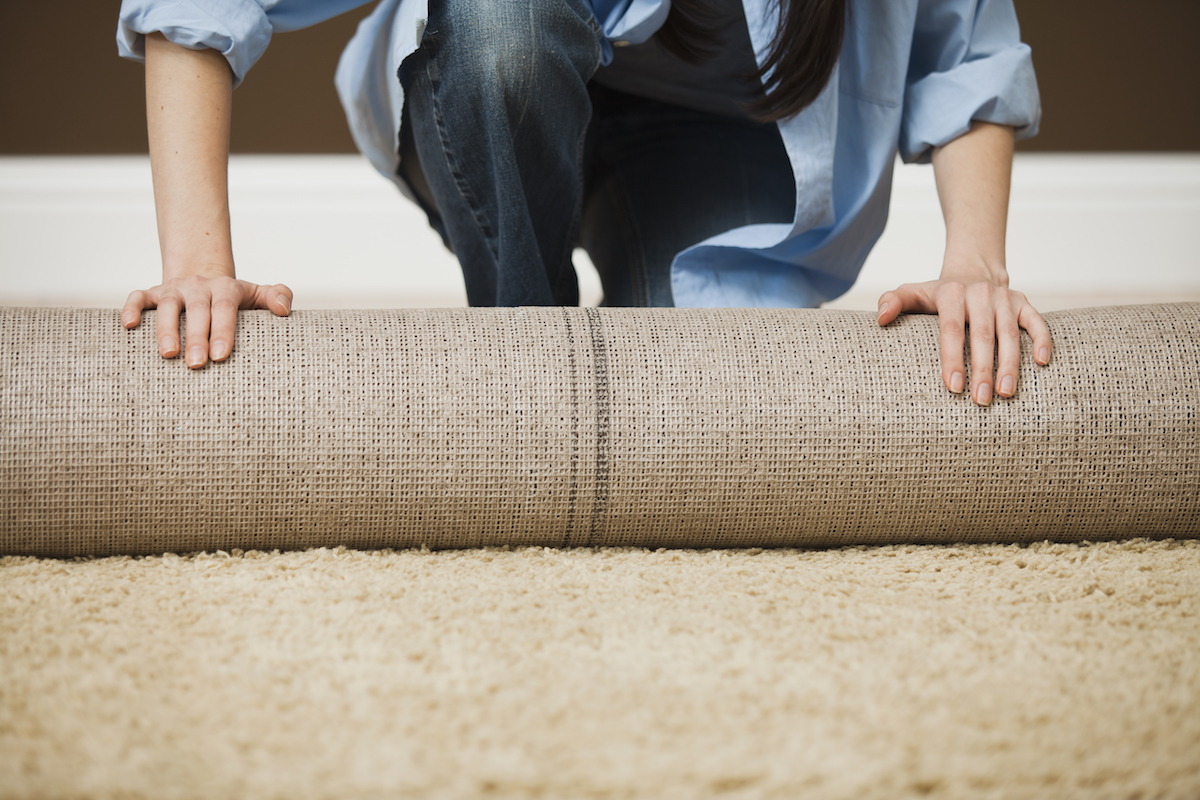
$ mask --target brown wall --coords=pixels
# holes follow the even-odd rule
[[[1021,146],[1026,151],[1200,151],[1200,3],[1195,0],[1145,0],[1134,14],[1127,0],[1016,0],[1024,38],[1032,47],[1045,109],[1041,135]],[[145,153],[142,65],[117,58],[114,38],[118,1],[62,0],[52,3],[6,0],[0,4],[0,29],[10,34],[0,53],[0,154],[62,154]],[[310,29],[279,35],[236,94],[232,145],[235,152],[351,152],[355,151],[331,82],[340,51],[371,5]]]

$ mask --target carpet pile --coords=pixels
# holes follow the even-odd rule
[[[1200,542],[1133,540],[1092,544],[882,546],[818,550],[650,550],[626,548],[242,552],[68,560],[10,556],[0,560],[0,796],[11,798],[375,798],[796,798],[1196,798],[1200,786]]]

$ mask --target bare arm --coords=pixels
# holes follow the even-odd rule
[[[146,36],[146,91],[148,134],[164,280],[202,274],[210,277],[233,276],[235,271],[231,244],[227,189],[227,173],[232,97],[232,73],[222,54],[213,50],[191,50],[169,43],[160,33]]]
[[[146,36],[146,84],[148,133],[163,274],[162,285],[131,293],[121,317],[125,327],[137,326],[142,309],[157,307],[159,351],[167,359],[179,353],[178,332],[180,311],[187,310],[188,366],[195,367],[227,357],[233,348],[238,308],[268,308],[281,316],[289,313],[292,296],[286,285],[261,286],[236,279],[231,240],[227,185],[227,171],[232,98],[232,75],[224,56],[213,50],[192,50],[172,44],[159,33]]]
[[[1052,338],[1043,319],[1021,292],[1010,291],[1005,258],[1005,240],[1013,148],[1013,128],[975,121],[970,132],[933,151],[933,165],[947,232],[946,250],[940,279],[920,284],[906,284],[880,297],[879,325],[886,325],[903,312],[937,313],[939,317],[942,375],[948,390],[957,393],[964,389],[964,328],[969,322],[971,341],[971,396],[980,406],[989,404],[994,390],[1004,398],[1015,395],[1020,356],[1020,329],[1025,327],[1033,340],[1035,361],[1043,365],[1049,362]],[[998,342],[998,365],[992,363]]]

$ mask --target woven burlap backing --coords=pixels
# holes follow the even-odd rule
[[[1200,303],[1073,310],[1046,314],[1056,345],[1050,366],[1034,365],[1024,333],[1018,396],[983,407],[946,391],[940,379],[936,317],[907,315],[881,330],[870,313],[815,310],[509,309],[301,311],[283,319],[266,312],[242,312],[234,355],[198,371],[156,355],[153,312],[132,332],[119,326],[117,310],[0,308],[0,553],[68,556],[327,546],[448,548],[490,545],[725,547],[1196,537],[1200,526]]]

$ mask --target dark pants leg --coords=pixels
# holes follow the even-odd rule
[[[776,126],[683,108],[624,94],[593,84],[593,126],[588,143],[585,204],[580,240],[600,274],[607,306],[674,306],[670,280],[670,266],[678,252],[707,238],[744,225],[791,222],[794,214],[795,186],[790,163]]]
[[[791,222],[796,188],[777,126],[696,111],[615,92],[587,82],[599,64],[601,30],[581,0],[430,0],[430,17],[421,49],[404,61],[400,76],[406,91],[400,170],[462,266],[469,301],[473,306],[578,305],[578,287],[570,253],[578,242],[587,250],[602,278],[607,306],[671,306],[670,265],[678,251],[724,231],[747,224]]]
[[[435,227],[439,226],[462,265],[469,301],[473,306],[578,305],[578,284],[570,256],[578,236],[583,197],[582,150],[592,111],[586,84],[601,61],[601,30],[583,0],[430,0],[427,29],[421,48],[404,62],[400,76],[406,90],[406,114],[419,167],[436,211]],[[400,174],[415,186],[420,180],[407,175],[403,157]]]

